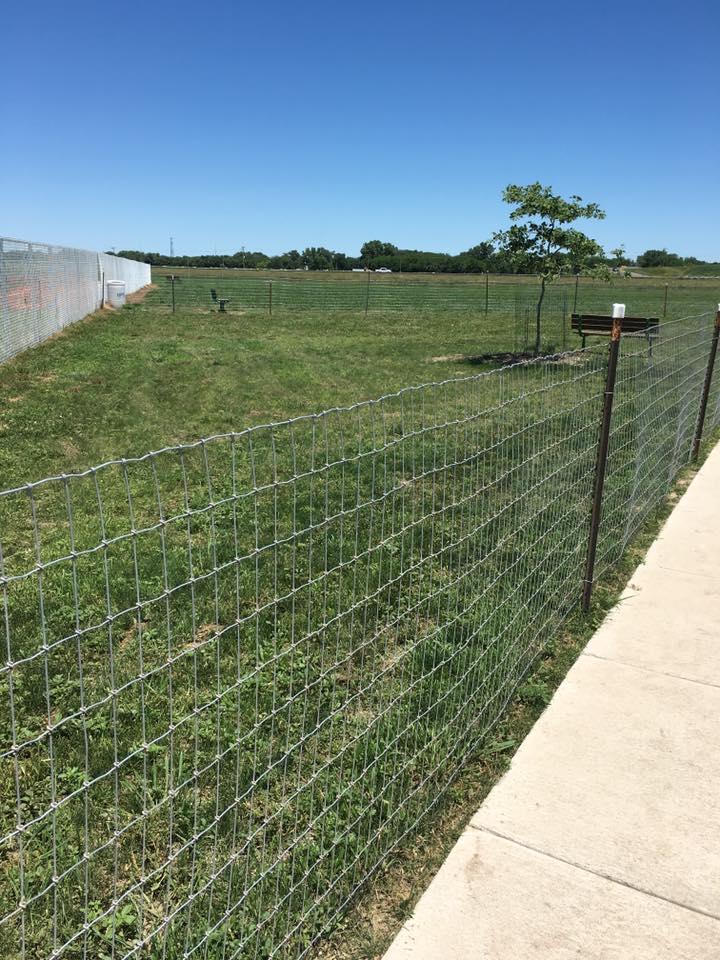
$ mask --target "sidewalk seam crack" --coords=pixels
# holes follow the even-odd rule
[[[717,574],[701,573],[696,570],[691,570],[669,566],[661,562],[655,560],[658,569],[664,570],[666,572],[679,574],[706,581],[717,583],[718,579]],[[652,566],[645,562],[645,569],[652,570]]]
[[[720,923],[720,915],[690,905],[644,888],[585,866],[572,860],[554,854],[526,842],[521,841],[481,824],[470,823],[469,826],[474,830],[486,833],[553,860],[638,893],[702,916]]]
[[[619,659],[602,655],[584,650],[581,655],[594,658],[605,662],[618,664],[626,667],[655,675],[663,676],[699,685],[713,689],[720,689],[720,683],[716,683],[689,677],[683,675],[646,666],[632,663]]]

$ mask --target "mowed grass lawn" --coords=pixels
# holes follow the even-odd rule
[[[475,373],[479,366],[456,358],[524,347],[532,322],[532,280],[492,282],[489,315],[478,307],[443,309],[441,300],[428,308],[422,293],[414,307],[384,311],[332,310],[322,307],[285,309],[277,302],[271,318],[265,305],[240,309],[238,296],[230,313],[218,314],[205,289],[213,280],[195,281],[188,275],[177,288],[195,303],[172,314],[166,306],[168,291],[162,270],[155,270],[156,288],[142,304],[130,304],[117,313],[107,310],[65,330],[59,337],[0,366],[0,489],[53,474],[83,469],[111,458],[136,455],[171,444],[375,397],[408,385]],[[582,282],[578,307],[586,312],[606,310],[615,299],[625,301],[631,314],[662,315],[665,281]],[[668,294],[668,318],[713,309],[720,296],[720,284],[712,281],[676,281]],[[565,334],[561,330],[564,308],[569,314],[571,287],[564,283],[550,287],[543,336],[552,349],[570,349],[579,342],[568,330],[569,316],[565,315]],[[432,278],[441,298],[444,283],[477,288],[477,279]],[[309,275],[294,285],[318,284],[317,276]],[[390,291],[405,278],[382,280]],[[352,274],[346,285],[357,286],[363,278]]]
[[[0,671],[0,918],[0,956],[49,956],[62,944],[68,958],[129,956],[176,960],[189,956],[296,957],[336,921],[370,872],[414,832],[490,729],[578,596],[602,378],[602,352],[575,363],[542,363],[392,397],[383,403],[223,439],[27,489],[0,498],[4,618],[9,662]],[[142,451],[162,429],[205,431],[198,412],[217,418],[226,399],[247,417],[263,381],[246,382],[240,356],[218,383],[204,373],[214,360],[198,346],[190,371],[162,393],[163,418],[148,423],[156,392],[131,407],[132,369],[178,353],[180,345],[157,332],[151,343],[140,339],[127,370],[103,353],[103,374],[115,385],[107,400],[96,382],[94,407],[117,444],[146,430]],[[327,405],[331,391],[378,393],[382,361],[369,342],[362,366],[357,354],[340,356],[329,383],[319,344],[310,377],[288,372],[296,360],[287,344],[271,382],[298,406]],[[413,341],[387,374],[398,379],[424,364],[425,341]],[[86,401],[75,415],[93,423],[93,401]],[[278,359],[269,348],[260,355],[271,370]]]
[[[362,318],[369,313],[426,313],[434,315],[463,311],[488,319],[488,334],[496,334],[498,326],[517,326],[516,335],[530,336],[525,324],[533,320],[539,281],[533,276],[511,275],[372,274],[337,272],[269,271],[232,269],[153,268],[154,289],[146,302],[170,308],[174,295],[176,307],[206,310],[212,306],[212,296],[227,299],[228,312],[258,309],[275,317],[293,310],[340,311]],[[588,313],[608,312],[611,302],[625,302],[630,314],[670,319],[711,309],[720,292],[720,278],[693,279],[667,276],[629,277],[613,274],[606,278],[565,276],[548,286],[545,297],[543,339],[551,349],[561,344],[572,310]]]
[[[483,343],[484,321],[469,315],[419,318],[407,315],[352,317],[304,312],[270,319],[259,311],[225,314],[208,311],[171,312],[141,305],[129,305],[117,312],[105,311],[67,329],[60,336],[0,366],[0,489],[59,473],[83,469],[108,459],[139,454],[169,445],[373,397],[410,384],[475,373],[477,367],[450,360],[434,361],[439,355],[476,354]]]
[[[373,868],[410,837],[502,715],[513,693],[574,608],[581,582],[605,359],[600,343],[586,354],[403,394],[379,404],[223,439],[11,493],[0,498],[0,554],[8,661],[0,669],[0,918],[0,956],[48,956],[67,943],[66,958],[137,956],[175,960],[189,956],[296,957],[338,918]],[[0,369],[0,489],[187,441],[390,393],[406,385],[476,373],[480,367],[464,359],[488,348],[512,349],[512,311],[484,316],[467,311],[353,314],[296,309],[272,318],[252,308],[223,315],[207,307],[171,312],[146,302],[92,317]],[[641,456],[667,466],[692,424],[683,388],[671,388],[680,348],[656,346],[651,367],[644,344],[622,366],[629,384],[653,397],[657,415]],[[618,544],[658,500],[654,474],[637,471],[638,419],[632,390],[618,403],[619,445],[610,463],[607,539]],[[682,369],[699,389],[706,355],[704,342]]]

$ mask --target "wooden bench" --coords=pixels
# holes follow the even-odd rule
[[[611,336],[613,321],[612,315],[579,314],[573,313],[571,317],[571,328],[582,337],[582,346],[585,347],[587,336]],[[622,334],[644,334],[650,344],[652,339],[659,337],[659,318],[626,317],[622,318]]]

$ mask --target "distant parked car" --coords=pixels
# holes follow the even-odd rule
[[[376,268],[374,272],[379,273],[392,273],[392,269],[385,267],[379,267],[381,268]]]

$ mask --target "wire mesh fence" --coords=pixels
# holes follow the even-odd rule
[[[3,956],[29,958],[303,957],[346,908],[370,876],[422,822],[504,710],[514,691],[580,598],[607,351],[599,345],[466,378],[410,388],[370,402],[216,437],[0,492],[0,566],[5,662],[0,669],[0,949]],[[710,314],[664,324],[655,339],[623,339],[599,554],[600,570],[609,569],[689,456],[712,328]],[[720,422],[720,393],[713,386],[708,429]]]
[[[339,273],[325,275],[293,273],[277,277],[258,271],[153,267],[154,289],[145,301],[151,306],[177,310],[206,311],[218,310],[217,298],[224,299],[223,312],[234,313],[256,311],[271,317],[291,317],[294,312],[341,313],[362,318],[371,313],[387,315],[390,323],[395,313],[451,319],[459,314],[471,314],[484,323],[479,341],[487,341],[488,348],[522,352],[534,347],[538,283],[527,277],[482,276],[413,278]],[[616,278],[610,282],[568,276],[547,287],[541,314],[543,350],[548,353],[574,347],[568,321],[572,312],[601,313],[612,299],[628,302],[631,312],[664,320],[676,318],[706,309],[707,303],[720,298],[720,280],[705,282],[676,280],[670,283],[649,280]]]
[[[150,269],[148,265],[102,253],[0,237],[0,362],[5,360],[42,341],[102,306],[105,281],[122,280],[126,285],[126,292],[131,293],[150,283]]]
[[[662,337],[646,341],[643,336],[624,337],[616,386],[600,541],[598,547],[598,574],[602,574],[615,564],[657,503],[668,493],[679,470],[688,462],[698,417],[700,399],[713,329],[705,315],[678,323],[666,323]],[[711,427],[719,423],[716,399],[712,412]]]

